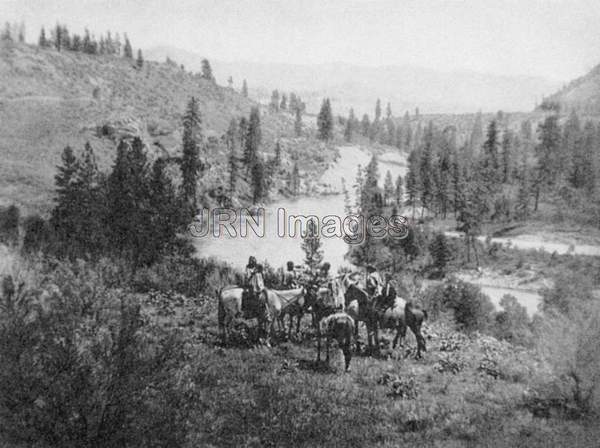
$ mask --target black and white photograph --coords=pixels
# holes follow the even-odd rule
[[[600,447],[600,1],[585,0],[0,0],[0,448],[309,448],[326,447],[537,448]]]

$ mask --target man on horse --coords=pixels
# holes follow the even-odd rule
[[[298,279],[293,261],[288,261],[286,266],[286,270],[283,276],[283,289],[293,289],[298,288]]]
[[[366,291],[373,301],[381,296],[382,290],[383,282],[379,273],[373,265],[367,265],[366,270],[367,268]]]
[[[381,313],[384,313],[386,309],[393,307],[397,293],[392,283],[392,276],[390,272],[386,272],[384,276],[385,281],[384,282],[381,295],[376,299],[375,306],[376,310]]]

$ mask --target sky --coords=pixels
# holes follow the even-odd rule
[[[41,25],[50,26],[59,21],[77,33],[87,27],[93,32],[116,31],[127,32],[134,47],[170,46],[196,52],[213,59],[228,61],[256,61],[303,64],[342,62],[366,66],[409,65],[448,71],[465,70],[505,75],[529,75],[564,81],[580,76],[600,62],[600,1],[594,0],[236,0],[0,0],[0,20],[24,21],[27,29],[27,41],[36,41]]]

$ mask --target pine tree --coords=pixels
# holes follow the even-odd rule
[[[282,93],[281,97],[281,101],[279,106],[280,110],[284,110],[283,111],[287,110],[287,97],[285,93]]]
[[[415,218],[415,211],[419,196],[420,189],[419,187],[420,183],[419,172],[420,161],[418,152],[414,150],[409,154],[408,163],[408,172],[405,179],[407,196],[407,205],[412,207],[412,217]]]
[[[375,111],[375,115],[374,122],[378,122],[380,120],[381,116],[381,102],[379,98],[378,98],[376,102]]]
[[[421,152],[419,164],[420,196],[421,207],[422,207],[421,215],[423,215],[425,209],[430,208],[433,197],[434,190],[433,175],[433,158],[434,132],[433,123],[430,122],[425,132],[424,139],[423,148]]]
[[[259,148],[262,142],[262,135],[259,109],[255,105],[251,110],[249,119],[247,135],[246,137],[244,151],[244,160],[247,170],[253,169],[256,161]]]
[[[403,203],[404,190],[403,189],[403,180],[401,175],[398,175],[395,186],[394,191],[395,206],[398,207],[402,207]]]
[[[215,79],[213,74],[211,65],[207,59],[203,59],[201,63],[201,69],[202,75],[201,73],[202,78],[207,80],[211,82],[215,82]]]
[[[292,171],[290,183],[290,188],[292,192],[293,195],[296,196],[300,193],[300,176],[298,167],[297,163],[295,163]]]
[[[519,170],[518,181],[518,188],[515,209],[515,215],[518,220],[528,220],[530,212],[531,188],[529,170],[526,159],[526,154],[524,154],[524,160]]]
[[[22,22],[21,22],[18,27],[18,42],[21,43],[25,43],[25,24]]]
[[[254,162],[252,167],[251,174],[252,178],[253,198],[253,203],[256,204],[263,200],[266,196],[266,189],[265,187],[267,182],[264,164],[260,157],[257,157]]]
[[[50,222],[58,241],[62,243],[64,247],[68,247],[70,239],[76,234],[76,227],[75,218],[78,209],[77,176],[77,172],[79,168],[79,162],[70,146],[66,146],[61,156],[61,164],[57,168],[57,173],[55,177],[56,193],[55,204]]]
[[[483,152],[479,170],[480,178],[491,195],[498,191],[502,176],[498,151],[499,142],[498,141],[498,132],[496,120],[493,120],[489,123],[486,135],[486,139],[483,145]]]
[[[558,123],[558,117],[550,114],[538,128],[539,137],[539,142],[535,149],[536,157],[536,174],[533,182],[534,186],[534,195],[535,199],[534,206],[534,211],[537,211],[541,189],[546,186],[554,186],[556,181],[558,172],[560,169],[559,161],[560,141],[561,140],[560,127]]]
[[[61,26],[57,23],[54,29],[54,45],[56,50],[60,52],[62,48],[63,44],[62,35],[63,30]]]
[[[144,60],[143,58],[141,49],[138,49],[137,57],[136,62],[136,66],[140,69],[142,68],[144,64]]]
[[[296,137],[300,137],[302,134],[302,112],[300,108],[296,106],[295,113],[294,129]]]
[[[167,165],[165,159],[159,158],[153,163],[150,175],[149,184],[149,204],[151,219],[150,233],[148,231],[147,252],[147,256],[145,262],[150,263],[157,262],[163,256],[173,252],[175,246],[177,241],[177,232],[183,219],[180,215],[179,205],[177,201],[176,192],[171,180],[166,172]]]
[[[181,186],[183,202],[187,208],[188,212],[188,218],[194,216],[196,212],[197,198],[197,182],[202,170],[202,164],[200,160],[200,147],[202,140],[201,118],[196,99],[193,97],[189,100],[183,120],[183,144],[181,164],[182,182]]]
[[[301,247],[305,254],[305,258],[304,261],[310,272],[315,273],[323,260],[323,253],[322,244],[317,223],[312,219],[307,222],[307,228],[302,238],[302,242]]]
[[[246,79],[243,80],[243,81],[241,93],[242,95],[243,96],[247,98],[248,96],[248,88]]]
[[[582,139],[582,131],[580,122],[577,114],[574,109],[563,127],[562,139],[559,147],[559,151],[557,163],[560,168],[557,173],[560,176],[565,178],[570,181],[571,185],[577,188],[580,184],[578,179],[579,171],[574,165],[577,164],[581,167]]]
[[[368,136],[370,128],[370,122],[368,114],[364,114],[361,120],[361,125],[360,129],[363,136]]]
[[[124,38],[125,40],[123,52],[123,57],[130,59],[133,59],[133,52],[131,44],[128,38],[127,34],[124,34]],[[87,29],[86,31],[86,36],[87,34]]]
[[[482,144],[484,140],[483,131],[482,116],[481,112],[478,112],[475,117],[475,122],[474,122],[468,147],[469,151],[469,157],[479,153]]]
[[[430,242],[429,248],[433,261],[433,266],[436,270],[439,276],[445,276],[448,262],[452,259],[452,253],[446,237],[444,233],[437,233],[431,243]]]
[[[278,90],[273,90],[269,107],[272,113],[273,112],[278,112],[279,110],[279,103],[280,101],[279,94]]]
[[[274,166],[277,167],[281,166],[282,157],[281,156],[281,145],[279,140],[276,142],[275,151]]]
[[[38,42],[38,46],[41,48],[45,48],[48,47],[48,42],[46,36],[44,27],[42,27],[41,30]]]
[[[327,141],[333,137],[333,117],[329,98],[324,99],[319,113],[317,117],[318,138],[322,140]]]
[[[344,132],[344,137],[347,142],[351,142],[353,136],[354,130],[356,123],[356,119],[355,117],[353,108],[351,108],[349,112],[348,118],[346,122],[346,126]]]
[[[394,197],[395,190],[394,183],[392,179],[391,173],[388,169],[384,180],[383,195],[383,201],[385,206],[389,205]]]
[[[236,148],[236,136],[238,128],[238,125],[235,119],[232,119],[226,134],[226,143],[229,153],[229,193],[230,201],[232,200],[236,192],[236,188],[238,173],[238,158]]]
[[[79,52],[82,51],[82,42],[81,38],[78,34],[74,34],[72,39],[71,46],[71,51]]]
[[[509,183],[511,179],[511,174],[513,169],[512,154],[512,147],[514,143],[514,136],[510,130],[505,130],[503,134],[501,146],[502,148],[502,183]]]

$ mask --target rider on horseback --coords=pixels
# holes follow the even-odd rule
[[[366,268],[367,272],[366,287],[366,291],[369,295],[372,300],[379,298],[381,295],[383,282],[379,273],[374,266],[368,264]]]
[[[387,309],[393,307],[397,293],[392,283],[392,276],[390,272],[386,272],[384,276],[385,280],[382,290],[382,293],[376,301],[375,306],[378,311],[383,313]]]
[[[286,270],[283,276],[283,289],[293,289],[298,288],[298,279],[295,271],[295,267],[293,261],[288,261],[286,266]]]

